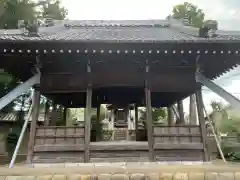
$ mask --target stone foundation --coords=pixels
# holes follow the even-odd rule
[[[138,164],[127,164],[124,166],[121,164],[116,164],[110,166],[106,164],[101,166],[94,166],[86,164],[80,168],[71,167],[67,168],[51,168],[47,167],[43,168],[15,168],[11,169],[5,168],[0,168],[0,180],[96,180],[161,180],[240,180],[240,166],[237,165],[233,166],[228,165],[224,166],[204,165],[173,165],[145,164]]]

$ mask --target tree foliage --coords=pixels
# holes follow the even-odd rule
[[[190,24],[195,27],[201,27],[203,24],[205,15],[202,9],[198,8],[197,6],[192,4],[193,3],[184,2],[183,4],[179,4],[175,6],[174,7],[172,13],[173,11],[173,18],[178,19],[180,19],[187,18]]]
[[[42,1],[24,0],[18,1],[20,0],[1,0],[0,3],[0,28],[17,28],[19,20],[23,20],[29,24],[34,24],[34,23],[38,17],[43,18],[50,17],[54,19],[59,20],[65,19],[67,15],[67,10],[63,7],[61,5],[61,1],[59,0],[48,0]],[[36,8],[40,6],[41,8]]]
[[[205,20],[203,24],[204,26],[210,28],[208,29],[217,30],[218,28],[218,22],[215,20]]]
[[[237,117],[229,117],[232,115],[228,114],[229,110],[228,112],[229,107],[230,109],[232,108],[228,106],[224,106],[222,103],[214,101],[211,104],[213,111],[210,116],[211,116],[211,118],[214,123],[215,129],[219,130],[218,136],[221,132],[230,136],[235,136],[238,140],[240,136],[240,119]],[[231,161],[239,161],[240,159],[240,153],[239,149],[240,147],[239,143],[225,139],[221,139],[221,147],[225,158]],[[221,158],[219,151],[218,153],[218,157]]]
[[[18,82],[19,82],[18,79],[13,76],[12,76],[9,74],[5,73],[1,73],[0,76],[0,97],[3,97],[5,95],[17,86]],[[4,113],[11,111],[12,111],[13,108],[15,104],[14,102],[13,102],[9,104],[0,111]]]
[[[213,101],[211,104],[213,111],[211,115],[213,121],[215,126],[221,133],[225,133],[229,135],[235,135],[240,136],[240,118],[234,115],[229,115],[227,111],[228,108],[230,108],[232,107],[224,106],[222,103]]]
[[[162,108],[152,108],[152,119],[154,123],[164,123],[164,121],[166,118],[167,114],[166,109]],[[139,119],[140,121],[141,124],[142,122],[143,126],[146,126],[146,109],[139,109],[140,115]]]
[[[21,0],[23,1],[15,0],[2,0],[2,4],[4,5],[4,8],[1,8],[0,11],[0,27],[3,28],[17,28],[18,26],[18,21],[20,20],[24,20],[30,22],[34,21],[36,18],[36,14],[35,5],[32,1],[28,0]]]
[[[185,2],[182,4],[175,5],[172,12],[173,13],[172,17],[176,19],[187,19],[189,23],[189,25],[199,28],[203,26],[205,26],[211,29],[216,30],[218,29],[218,22],[215,20],[205,20],[205,14],[202,9],[198,8],[199,7],[189,2]]]
[[[45,18],[52,18],[56,20],[61,20],[65,19],[68,13],[67,9],[61,6],[61,1],[59,0],[48,0],[48,2],[47,3],[43,5],[42,12],[42,17]]]

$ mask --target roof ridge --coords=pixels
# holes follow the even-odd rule
[[[158,26],[169,26],[169,21],[167,20],[78,20],[80,21],[77,20],[73,21],[66,21],[64,24],[65,26],[70,27],[138,27],[147,26],[151,27]]]

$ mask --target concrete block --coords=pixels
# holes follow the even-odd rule
[[[92,180],[92,176],[90,175],[82,175],[81,178],[81,180]]]
[[[230,173],[227,172],[225,173],[219,173],[218,176],[219,174],[218,178],[219,176],[218,180],[234,180],[235,176],[234,178],[234,173],[228,172]]]
[[[173,180],[188,180],[188,174],[186,173],[175,173],[173,177]]]
[[[218,180],[218,175],[219,177],[218,173],[212,172],[209,172],[205,173],[205,180]]]
[[[205,174],[203,173],[189,173],[188,176],[189,180],[204,180],[205,178]]]
[[[130,180],[145,180],[145,175],[140,173],[136,173],[138,174],[134,174],[130,175]]]
[[[147,177],[144,179],[149,180],[159,180],[159,174],[155,173],[151,173],[144,176]]]
[[[52,180],[52,175],[47,175],[43,176],[38,176],[37,175],[36,180]]]
[[[52,178],[52,180],[67,180],[67,176],[63,175],[54,175]]]
[[[173,173],[161,173],[159,177],[159,180],[173,180]]]
[[[111,174],[101,174],[98,176],[98,180],[111,180]]]
[[[81,180],[81,175],[79,174],[74,175],[76,174],[72,175],[69,175],[67,178],[67,180]]]
[[[236,172],[235,175],[235,180],[240,180],[240,172]],[[240,170],[239,169],[239,171],[240,171]]]
[[[114,174],[113,176],[112,174],[111,180],[129,180],[129,176],[125,174]]]

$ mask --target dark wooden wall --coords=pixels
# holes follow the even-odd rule
[[[152,74],[150,72],[149,79],[149,86],[153,92],[186,92],[192,91],[196,89],[195,81],[194,72],[190,73],[182,73],[176,74],[172,73],[162,74],[164,73]],[[43,74],[41,78],[41,93],[55,93],[80,92],[86,90],[87,82],[87,78],[86,74]],[[127,87],[125,88],[132,87],[144,87],[144,76],[134,71],[129,72],[123,68],[121,72],[117,72],[113,70],[97,74],[96,72],[91,75],[93,89],[96,89],[108,87]],[[178,83],[181,82],[181,85]]]

